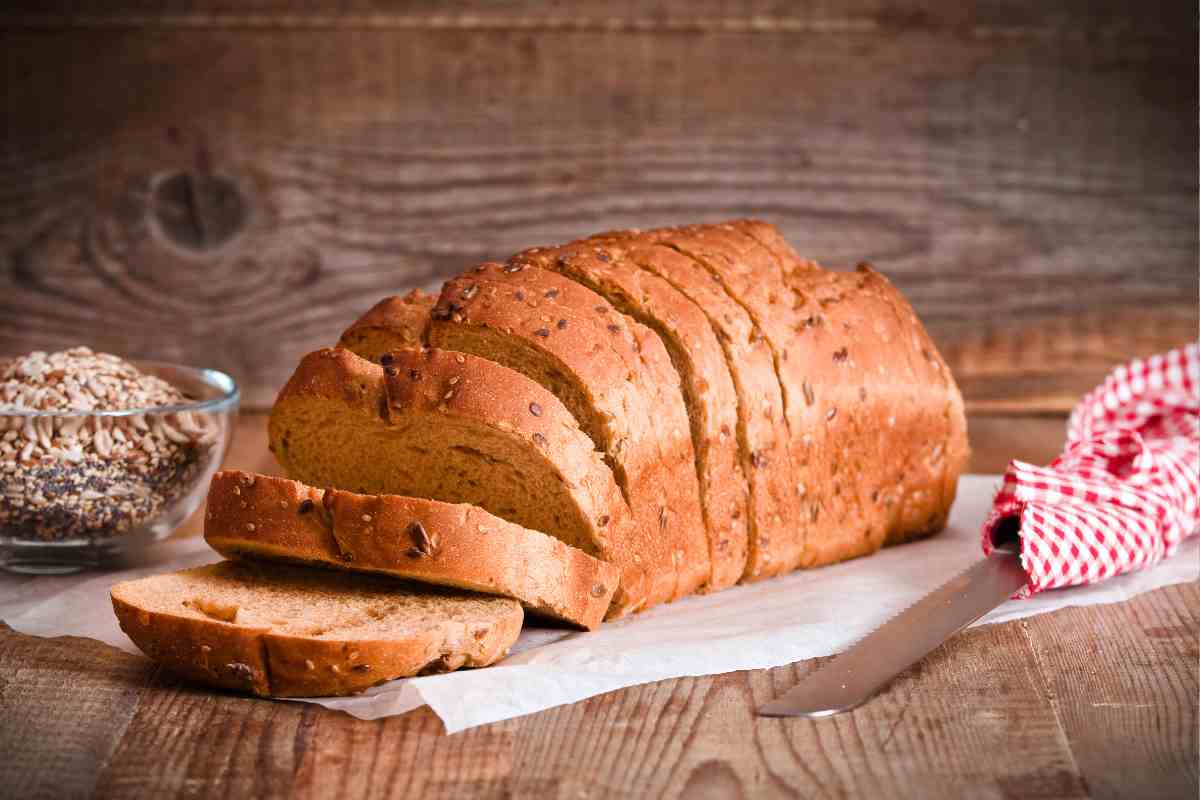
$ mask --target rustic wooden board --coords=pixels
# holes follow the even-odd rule
[[[189,1],[169,4],[123,2],[76,17],[77,4],[12,3],[0,39],[6,84],[0,174],[0,351],[89,343],[129,355],[174,358],[228,369],[244,383],[248,404],[267,405],[303,351],[331,341],[345,324],[383,294],[445,276],[474,261],[607,228],[758,215],[778,223],[801,251],[836,266],[871,259],[902,286],[963,375],[971,407],[998,413],[1031,405],[1060,411],[1114,362],[1195,338],[1197,325],[1196,14],[1189,3],[960,4],[942,0],[782,6],[770,3],[585,4],[572,10],[535,4],[336,4],[256,3],[251,14],[236,4]],[[1058,353],[1048,373],[1029,370],[1031,349]]]
[[[38,640],[0,628],[0,780],[23,796],[100,796],[413,797],[943,797],[984,796],[1034,798],[1195,797],[1200,586],[1189,584],[1156,591],[1119,605],[1075,609],[969,632],[952,640],[900,678],[879,698],[846,716],[820,721],[757,718],[752,707],[789,688],[822,660],[774,669],[665,681],[613,692],[576,704],[446,737],[428,709],[370,723],[308,705],[250,699],[183,686],[139,658],[82,639]]]
[[[1093,797],[1193,797],[1197,791],[1197,735],[1196,712],[1199,694],[1196,665],[1200,662],[1200,596],[1192,585],[1187,591],[1165,593],[1154,603],[1125,607],[1119,616],[1105,607],[1092,607],[1023,624],[1044,679],[1044,698],[1060,721],[1081,773],[1090,776],[1088,788]],[[1104,665],[1090,659],[1091,652],[1109,648],[1123,648],[1122,657]],[[1127,637],[1127,626],[1140,628],[1141,636]],[[1087,641],[1081,648],[1081,631]]]

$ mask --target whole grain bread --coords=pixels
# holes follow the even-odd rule
[[[513,600],[438,589],[415,589],[392,579],[270,564],[225,562],[119,583],[110,590],[113,607],[123,631],[150,657],[181,676],[209,685],[266,696],[319,696],[352,694],[393,678],[490,665],[504,656],[519,635],[523,617],[521,606]]]
[[[793,348],[795,363],[812,376],[813,414],[828,423],[820,428],[825,457],[813,460],[817,468],[811,476],[836,523],[811,542],[805,565],[818,565],[876,551],[881,546],[924,536],[943,528],[968,453],[961,396],[939,355],[899,292],[881,274],[863,264],[852,273],[808,271],[791,275],[798,306],[809,314],[801,345]]]
[[[743,580],[869,553],[879,546],[932,532],[943,525],[967,451],[961,398],[946,367],[910,307],[888,282],[872,270],[833,274],[800,257],[773,227],[753,219],[712,225],[607,233],[557,248],[534,248],[501,265],[485,265],[447,284],[429,333],[436,340],[514,366],[551,390],[597,444],[625,498],[664,496],[673,482],[654,477],[654,468],[670,467],[680,415],[670,409],[686,408],[693,465],[708,542],[708,578],[692,588],[721,587],[744,560]],[[644,582],[660,582],[627,608],[643,607],[664,598],[662,564],[677,569],[681,551],[647,529],[645,507],[635,502],[635,532],[625,550],[649,559]],[[747,554],[728,558],[720,548],[739,513],[744,508]],[[723,418],[726,431],[734,405],[736,451],[713,435],[713,420]],[[723,386],[720,404],[702,399],[712,385]],[[662,419],[675,420],[663,433],[642,433]],[[715,453],[725,453],[723,477],[714,477]],[[680,401],[665,400],[660,387],[679,388]],[[690,591],[684,578],[668,594]],[[627,442],[651,438],[626,452]],[[647,338],[643,322],[658,338]]]
[[[608,468],[566,408],[554,395],[519,373],[473,355],[435,349],[394,351],[379,366],[338,347],[306,355],[276,400],[267,429],[271,450],[290,477],[314,486],[326,486],[364,494],[393,494],[475,505],[500,518],[549,535],[619,568],[622,576],[609,614],[636,606],[648,580],[641,555],[647,546],[635,532],[632,516]]]
[[[227,558],[259,558],[300,562],[331,568],[387,574],[405,579],[515,598],[529,611],[589,629],[599,626],[618,584],[618,569],[548,535],[507,522],[476,506],[394,495],[362,495],[334,489],[322,490],[289,479],[224,470],[213,477],[208,496],[204,530],[207,543]]]
[[[781,393],[769,345],[746,311],[722,287],[703,266],[691,258],[638,232],[607,232],[586,241],[606,249],[621,250],[622,259],[659,278],[692,301],[704,313],[722,349],[737,398],[737,436],[741,466],[748,485],[749,508],[748,551],[741,580],[753,580],[782,572],[774,545],[788,537],[799,516],[799,499],[789,457],[790,436],[784,417]]]
[[[679,378],[661,341],[654,332],[612,307],[603,297],[557,273],[516,262],[507,265],[484,264],[446,284],[432,317],[430,344],[472,353],[508,366],[539,382],[562,401],[601,450],[629,502],[644,547],[634,555],[646,561],[651,584],[642,604],[646,607],[698,591],[709,579],[709,545],[700,500],[688,414],[679,386]]]
[[[712,592],[734,584],[740,579],[747,559],[749,527],[749,490],[739,454],[737,393],[720,341],[701,307],[665,280],[627,260],[623,243],[607,243],[604,247],[592,241],[580,241],[557,247],[535,248],[515,255],[508,263],[535,266],[558,272],[604,297],[614,308],[652,329],[659,336],[678,375],[683,399],[688,412],[701,502],[709,538],[710,576],[704,589]]]

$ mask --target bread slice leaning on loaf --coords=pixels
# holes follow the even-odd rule
[[[517,601],[440,589],[416,590],[392,579],[278,565],[228,561],[206,566],[119,583],[111,589],[113,607],[123,631],[150,657],[181,676],[209,685],[266,696],[327,696],[352,694],[391,679],[491,664],[503,657],[519,635],[524,614]]]
[[[214,476],[209,490],[204,535],[209,545],[226,557],[292,561],[330,568],[386,574],[411,580],[515,598],[532,612],[591,630],[600,625],[618,584],[618,569],[554,538],[501,519],[476,506],[394,495],[363,495],[333,489],[321,490],[289,479],[224,470]]]
[[[472,505],[528,529],[543,532],[598,559],[615,564],[622,574],[609,616],[637,608],[644,602],[648,580],[646,562],[628,510],[610,471],[574,419],[555,396],[521,374],[476,356],[434,349],[395,351],[379,366],[337,347],[308,354],[280,393],[268,425],[270,447],[289,476],[313,486],[327,486],[363,494],[394,494]]]
[[[646,607],[693,593],[705,586],[711,577],[708,537],[700,499],[688,413],[681,394],[679,378],[661,341],[653,331],[617,310],[600,295],[562,275],[516,262],[506,265],[486,263],[446,283],[432,315],[429,338],[433,345],[469,353],[500,363],[531,378],[558,397],[603,454],[639,525],[640,557],[646,564],[651,583],[645,597]]]

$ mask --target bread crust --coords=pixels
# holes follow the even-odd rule
[[[705,591],[717,591],[739,581],[747,559],[749,523],[749,489],[739,456],[737,393],[718,338],[701,308],[665,280],[627,260],[624,247],[611,240],[602,245],[588,239],[557,247],[535,248],[515,255],[509,263],[525,263],[560,273],[605,297],[614,307],[653,328],[667,347],[683,391],[692,397],[692,433],[702,505],[709,542],[710,574]]]
[[[844,426],[857,421],[865,430],[844,430],[838,435],[834,424],[829,431],[864,466],[851,483],[859,498],[858,524],[867,527],[859,547],[837,546],[837,536],[826,536],[811,553],[812,563],[828,563],[934,533],[944,526],[969,452],[961,395],[939,353],[903,296],[884,276],[862,263],[851,273],[824,272],[799,275],[793,280],[823,323],[809,328],[806,344],[799,352],[815,364],[811,371],[826,388],[817,409],[846,409]]]
[[[403,296],[393,296],[382,299],[344,331],[337,345],[371,361],[378,362],[382,355],[392,350],[408,347],[419,347],[426,343],[430,313],[437,298],[416,288]]]
[[[322,490],[284,478],[223,470],[212,478],[205,517],[205,537],[210,546],[227,558],[264,558],[306,562],[337,569],[381,573],[411,580],[515,598],[531,611],[591,630],[599,626],[619,581],[618,569],[554,538],[501,519],[477,507],[395,495],[364,495],[337,490]]]
[[[944,458],[941,464],[941,487],[939,504],[942,518],[946,516],[954,500],[958,477],[965,469],[969,455],[969,449],[963,400],[949,367],[909,302],[893,284],[867,264],[859,264],[855,271],[867,276],[861,288],[869,287],[896,315],[897,332],[908,331],[915,335],[908,354],[911,359],[918,351],[921,357],[911,373],[914,389],[920,392],[920,387],[940,386],[945,395],[944,423],[945,435]],[[783,268],[790,284],[794,278],[822,270],[816,263],[800,257],[775,226],[758,219],[739,219],[726,223],[749,236],[771,251]],[[895,530],[889,532],[885,544],[899,543],[915,536]],[[881,348],[876,352],[881,361],[884,355]],[[939,529],[943,522],[934,527]]]
[[[688,416],[679,387],[679,378],[663,345],[654,332],[614,308],[603,297],[559,274],[516,263],[510,265],[484,264],[465,275],[447,282],[434,312],[430,333],[430,343],[482,351],[494,344],[534,355],[538,363],[532,366],[514,354],[508,366],[529,371],[535,379],[539,368],[572,379],[575,386],[586,387],[574,400],[577,420],[606,454],[620,484],[625,487],[643,547],[631,554],[648,561],[649,591],[641,598],[634,598],[632,611],[696,592],[709,578],[708,539],[702,514]]]
[[[337,696],[356,693],[388,680],[429,672],[490,665],[504,656],[518,637],[524,616],[518,602],[504,598],[475,599],[491,608],[490,618],[467,623],[452,612],[442,619],[433,619],[399,639],[334,639],[273,633],[268,627],[240,625],[182,611],[178,614],[142,606],[128,596],[137,580],[116,584],[111,591],[112,606],[123,631],[149,657],[185,678],[212,686],[264,696],[293,697]],[[197,568],[197,572],[229,569],[226,562]],[[278,570],[264,570],[262,579],[269,582]],[[447,610],[455,607],[454,600],[446,601]],[[411,591],[396,587],[398,596]],[[140,580],[150,582],[163,575]]]
[[[809,514],[798,566],[816,566],[872,553],[886,542],[913,539],[942,529],[963,460],[948,464],[965,451],[965,424],[961,416],[961,399],[923,326],[895,288],[881,275],[863,264],[855,273],[829,272],[799,257],[772,226],[748,219],[687,229],[734,272],[749,266],[739,283],[748,290],[747,301],[762,309],[761,319],[777,336],[779,374],[788,393],[788,415],[792,425],[795,478],[806,487]],[[763,291],[764,280],[752,286],[748,275],[764,273],[773,267],[783,276],[784,295]],[[956,403],[958,436],[953,437]],[[948,465],[955,478],[946,481]]]

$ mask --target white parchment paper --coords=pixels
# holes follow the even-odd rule
[[[451,732],[539,711],[631,685],[663,679],[769,667],[838,652],[981,557],[979,531],[1000,478],[993,476],[964,477],[948,530],[934,539],[891,548],[871,557],[688,599],[585,633],[527,626],[509,658],[494,667],[390,682],[355,697],[306,700],[368,719],[398,714],[428,703]],[[94,638],[128,651],[138,652],[117,626],[106,592],[113,583],[136,576],[203,564],[217,559],[200,539],[191,539],[163,544],[143,563],[121,571],[54,579],[0,578],[0,617],[17,631],[40,636],[76,635]],[[1200,579],[1200,541],[1194,536],[1176,554],[1151,570],[1122,576],[1098,585],[1047,592],[1028,600],[1007,602],[975,624],[990,624],[1043,613],[1067,606],[1119,602],[1157,587]]]

